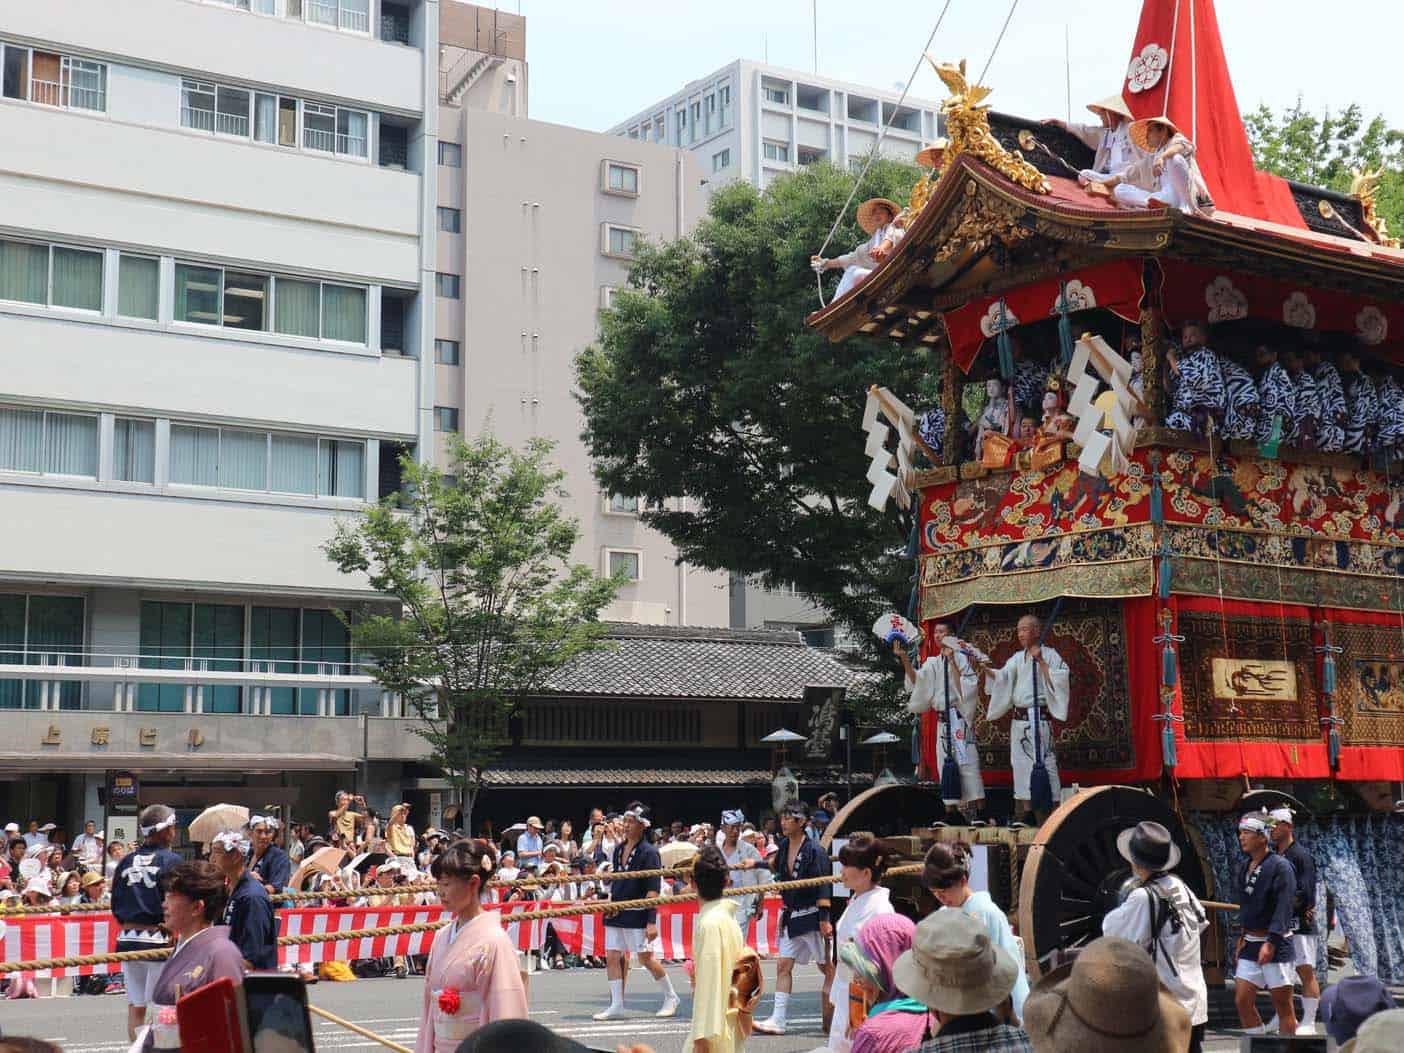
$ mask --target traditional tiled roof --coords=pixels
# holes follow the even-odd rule
[[[636,696],[661,698],[803,700],[806,688],[848,688],[858,682],[858,674],[824,651],[805,644],[798,631],[640,625],[612,623],[606,648],[583,656],[551,677],[546,694]]]

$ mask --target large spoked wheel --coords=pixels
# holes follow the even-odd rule
[[[1018,914],[1020,930],[1031,964],[1037,962],[1037,976],[1057,964],[1061,952],[1075,951],[1101,935],[1102,918],[1121,901],[1134,879],[1129,866],[1116,849],[1116,837],[1123,830],[1144,820],[1164,824],[1181,850],[1181,860],[1174,872],[1202,899],[1210,893],[1210,873],[1197,846],[1179,818],[1163,800],[1137,788],[1108,785],[1083,791],[1057,809],[1040,829],[1026,859],[1021,880]]]
[[[839,810],[827,827],[821,839],[822,846],[829,852],[834,838],[845,838],[855,831],[869,831],[881,837],[910,833],[913,828],[928,827],[943,818],[946,809],[938,791],[932,788],[903,784],[891,784],[871,788],[857,795]]]

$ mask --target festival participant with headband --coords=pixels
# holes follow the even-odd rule
[[[730,869],[731,885],[738,887],[749,887],[760,883],[760,869],[765,864],[761,854],[754,845],[741,836],[741,828],[745,821],[744,813],[740,809],[722,811],[720,822],[719,846]],[[736,919],[744,940],[748,937],[750,926],[757,909],[757,895],[735,897]]]
[[[276,834],[282,824],[276,817],[254,814],[249,820],[247,825],[251,835],[252,857],[249,863],[249,870],[270,896],[279,894],[287,888],[292,875],[292,865],[290,857],[276,842]]]
[[[498,911],[482,909],[485,887],[496,867],[495,851],[488,842],[461,840],[450,845],[432,864],[431,873],[438,882],[441,901],[454,917],[450,924],[437,931],[426,965],[423,1004],[415,1053],[453,1053],[462,1041],[479,1028],[496,1020],[528,1018],[528,1000],[517,966],[517,952],[502,926]]]
[[[607,916],[604,921],[610,1002],[607,1008],[594,1015],[595,1020],[604,1021],[624,1014],[625,955],[633,953],[663,990],[663,1003],[655,1015],[663,1019],[675,1015],[680,1001],[671,981],[657,957],[657,911],[652,909],[631,909]],[[611,869],[616,874],[661,869],[661,859],[657,848],[647,840],[646,835],[651,824],[649,808],[636,801],[629,804],[622,816],[624,839],[614,849]],[[615,902],[658,897],[661,889],[661,877],[625,878],[610,883],[610,900]]]
[[[781,913],[775,995],[771,1017],[755,1023],[754,1030],[762,1034],[781,1035],[786,1031],[789,998],[792,990],[794,965],[814,962],[825,980],[825,998],[832,980],[833,973],[825,943],[832,935],[829,889],[822,885],[783,891],[784,909]],[[785,804],[780,816],[781,834],[770,868],[776,881],[816,878],[832,874],[832,864],[820,844],[805,833],[810,808],[802,801],[794,800]]]
[[[169,940],[162,928],[165,878],[182,860],[171,848],[176,838],[176,815],[172,808],[162,804],[151,804],[137,817],[141,844],[119,862],[113,874],[112,911],[119,927],[115,950],[119,952],[144,950],[169,946]],[[133,1041],[145,1018],[153,987],[162,969],[162,962],[129,961],[122,964],[128,1005],[128,1039]]]
[[[276,934],[277,930],[273,905],[268,892],[246,866],[252,846],[246,834],[239,830],[229,830],[215,835],[210,848],[210,860],[225,877],[229,898],[220,922],[229,928],[228,938],[239,948],[246,968],[264,970],[277,969]]]
[[[1255,1004],[1258,989],[1268,988],[1279,1022],[1279,1033],[1288,1036],[1295,1034],[1297,1025],[1293,1003],[1293,906],[1296,893],[1295,875],[1290,862],[1270,852],[1268,823],[1266,815],[1244,815],[1238,826],[1240,847],[1249,858],[1240,895],[1239,917],[1242,928],[1236,955],[1236,1003],[1241,1025],[1251,1034],[1267,1033]]]
[[[1303,1012],[1298,1030],[1314,1028],[1321,992],[1315,969],[1317,954],[1317,938],[1315,933],[1316,867],[1310,852],[1295,838],[1293,814],[1288,807],[1273,809],[1269,814],[1272,820],[1271,839],[1276,852],[1293,867],[1296,891],[1293,904],[1294,926],[1293,940],[1294,964],[1302,986]]]

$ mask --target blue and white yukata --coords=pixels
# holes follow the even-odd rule
[[[1225,381],[1221,362],[1218,355],[1207,347],[1201,347],[1184,355],[1179,362],[1171,409],[1166,421],[1166,426],[1175,430],[1201,431],[1203,417],[1212,415],[1219,424],[1224,417],[1225,399]]]
[[[1324,451],[1339,452],[1344,448],[1347,413],[1344,392],[1339,373],[1332,363],[1323,361],[1313,370],[1320,404],[1317,449]]]
[[[1225,414],[1223,432],[1223,438],[1245,440],[1254,438],[1257,430],[1259,400],[1256,386],[1250,374],[1236,363],[1222,358],[1220,364],[1225,384]]]
[[[1321,416],[1321,404],[1315,379],[1308,370],[1303,369],[1291,377],[1295,391],[1293,425],[1289,438],[1290,444],[1305,447],[1310,445],[1307,440],[1309,435],[1316,435]]]
[[[1019,414],[1033,417],[1036,421],[1041,419],[1043,398],[1047,389],[1048,369],[1032,359],[1024,358],[1016,364],[1012,381],[1014,400],[1018,409]]]
[[[1374,450],[1396,458],[1404,450],[1404,389],[1392,375],[1386,375],[1377,389],[1375,427]]]
[[[1344,448],[1347,453],[1366,454],[1372,445],[1376,427],[1377,395],[1374,383],[1363,371],[1345,374],[1343,379],[1347,419],[1345,427]]]
[[[1294,423],[1295,389],[1290,376],[1280,363],[1273,362],[1264,372],[1258,383],[1258,396],[1261,413],[1257,421],[1255,438],[1261,443],[1271,440],[1274,418],[1281,417],[1281,440],[1286,441],[1293,431]]]

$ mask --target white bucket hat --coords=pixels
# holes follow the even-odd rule
[[[1018,966],[1007,952],[992,943],[984,925],[969,915],[957,910],[939,910],[925,918],[917,925],[911,948],[898,957],[892,968],[893,980],[900,991],[929,1008],[953,1015],[970,1015],[993,1009],[1011,994],[1018,977]]]

